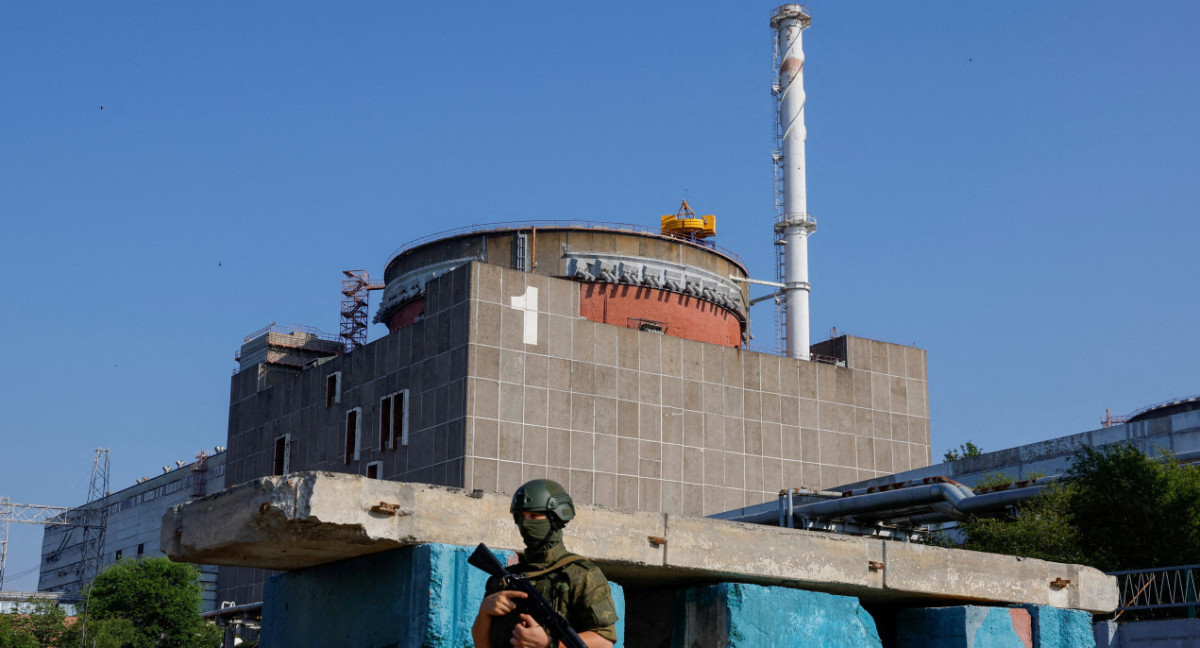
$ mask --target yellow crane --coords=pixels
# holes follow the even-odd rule
[[[697,216],[688,203],[685,198],[676,214],[669,214],[661,216],[661,234],[687,240],[699,240],[715,236],[716,232],[715,223],[715,215],[709,215]]]

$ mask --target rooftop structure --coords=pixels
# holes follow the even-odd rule
[[[748,273],[736,255],[701,242],[618,224],[571,222],[531,222],[501,224],[455,231],[406,246],[386,264],[384,298],[375,319],[393,331],[413,323],[426,310],[426,282],[473,261],[499,265],[540,276],[574,280],[579,283],[580,316],[593,321],[740,348],[748,333],[748,292],[736,279],[745,279]],[[531,293],[517,297],[533,314],[538,307],[539,296],[536,286]]]

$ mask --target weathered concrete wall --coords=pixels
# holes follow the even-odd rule
[[[466,563],[473,547],[427,544],[366,556],[277,575],[269,579],[264,597],[262,648],[325,648],[331,646],[354,646],[358,648],[456,648],[472,646],[470,629],[483,596],[487,575]],[[619,647],[624,645],[624,601],[621,586],[611,583],[620,621],[618,625]],[[512,552],[497,552],[503,563]]]
[[[699,578],[776,585],[898,600],[938,598],[944,600],[1046,605],[1099,612],[1110,611],[1117,606],[1116,580],[1088,567],[867,538],[644,512],[631,513],[580,505],[578,517],[564,530],[568,548],[594,560],[612,580],[669,585]],[[415,544],[438,543],[472,546],[483,540],[492,548],[515,550],[523,546],[509,515],[507,496],[425,485],[382,481],[331,473],[301,473],[257,480],[175,507],[163,518],[163,548],[174,560],[277,569],[298,569]],[[1056,579],[1071,581],[1067,587],[1056,587]]]
[[[1158,621],[1144,621],[1118,624],[1112,621],[1097,623],[1094,629],[1097,648],[1200,648],[1200,619],[1174,619]]]
[[[743,584],[723,583],[711,586],[684,590],[677,594],[671,648],[723,647],[736,648],[772,648],[783,646],[814,648],[881,648],[882,644],[873,619],[859,604],[856,598],[801,590]]]
[[[918,608],[901,611],[897,616],[897,648],[1041,648],[1034,643],[1030,615],[1026,609],[971,606],[959,606],[939,608]],[[1085,646],[1072,646],[1069,648],[1088,648]],[[1055,645],[1054,648],[1068,648]]]
[[[926,356],[924,350],[857,338],[843,338],[847,348],[846,367],[809,362],[589,321],[579,317],[579,283],[474,263],[470,295],[470,374],[467,387],[468,413],[464,487],[510,493],[529,478],[548,477],[564,484],[577,502],[636,510],[703,516],[774,499],[780,489],[801,486],[820,488],[927,465],[930,457]],[[527,330],[524,315],[511,304],[535,290],[539,297],[535,331]],[[526,342],[525,332],[536,332],[536,343]]]

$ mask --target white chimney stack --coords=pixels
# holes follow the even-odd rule
[[[816,220],[807,210],[805,152],[806,133],[804,120],[805,96],[803,85],[804,56],[801,35],[811,22],[811,17],[801,4],[785,4],[774,10],[770,26],[775,30],[779,55],[779,65],[776,91],[778,99],[781,140],[779,163],[781,167],[783,202],[782,214],[775,226],[785,247],[783,276],[785,305],[785,326],[786,352],[789,357],[810,359],[809,302],[810,287],[807,264],[807,238],[816,228]]]

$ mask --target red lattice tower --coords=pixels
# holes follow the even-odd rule
[[[342,290],[340,335],[347,351],[352,351],[365,345],[367,338],[369,291],[384,289],[384,284],[371,284],[367,270],[345,270],[342,282]]]

